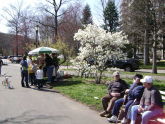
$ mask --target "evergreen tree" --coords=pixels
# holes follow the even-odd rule
[[[82,24],[92,24],[93,23],[91,11],[90,7],[87,3],[83,10]]]
[[[111,32],[117,31],[116,30],[117,26],[119,25],[118,20],[118,13],[114,2],[110,0],[109,0],[104,11],[104,17],[106,22],[105,27],[105,29]]]

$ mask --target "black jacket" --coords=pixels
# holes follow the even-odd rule
[[[129,86],[124,80],[120,79],[117,81],[113,81],[113,82],[109,84],[108,89],[109,94],[114,92],[115,93],[121,93],[121,96],[123,96],[125,92],[125,90],[129,88]]]

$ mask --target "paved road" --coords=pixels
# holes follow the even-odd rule
[[[40,91],[34,88],[22,88],[20,84],[20,73],[19,66],[17,65],[11,64],[7,66],[3,66],[2,71],[3,73],[7,73],[13,77],[10,77],[11,82],[14,87],[14,89],[9,89],[5,88],[0,84],[0,101],[1,99],[0,106],[0,124],[15,124],[13,123],[20,124],[108,124],[108,123],[105,118],[98,117],[98,113],[79,103],[67,98],[56,92],[46,90]],[[0,83],[3,78],[4,77],[0,77]]]
[[[143,73],[141,72],[145,73],[148,72],[146,73],[150,73],[153,71],[150,69],[140,69],[138,70],[134,71],[138,73]],[[79,74],[75,71],[73,70],[65,70],[64,72],[68,74],[77,75]],[[121,77],[124,78],[133,78],[134,75],[128,74],[122,74],[121,72]],[[158,80],[165,80],[165,76],[157,76],[153,76],[152,75],[153,79]],[[60,66],[61,71],[63,69],[74,69],[74,67],[72,66],[68,67],[68,68],[65,66]],[[123,69],[112,68],[111,70],[114,71],[118,71],[123,72]],[[106,73],[104,73],[102,74],[106,77],[112,77],[112,74]],[[158,73],[164,73],[164,75],[165,75],[165,70],[158,70]]]

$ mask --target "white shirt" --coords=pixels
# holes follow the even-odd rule
[[[40,69],[36,71],[36,79],[43,79],[43,70]]]
[[[28,66],[32,65],[32,60],[29,58],[27,58],[27,60]]]

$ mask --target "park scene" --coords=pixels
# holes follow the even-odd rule
[[[0,6],[0,94],[0,124],[96,124],[165,124],[165,0],[11,0],[0,1],[3,3]]]

